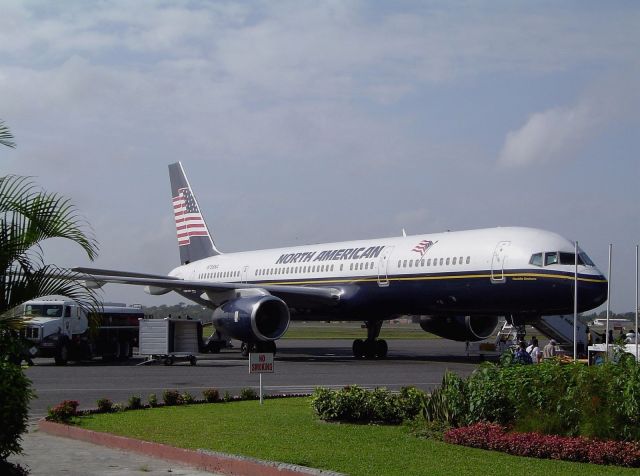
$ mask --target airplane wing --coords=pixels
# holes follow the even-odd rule
[[[238,289],[261,289],[284,300],[288,306],[293,307],[332,306],[337,304],[344,293],[343,289],[336,287],[303,286],[289,285],[260,285],[244,283],[217,282],[186,280],[172,276],[80,267],[76,267],[71,270],[79,274],[76,279],[83,279],[89,283],[93,283],[98,287],[106,283],[148,286],[156,290],[151,294],[163,294],[169,291],[196,291],[200,293],[221,293]]]

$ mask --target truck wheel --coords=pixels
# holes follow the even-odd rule
[[[174,360],[172,356],[167,356],[164,361],[164,365],[169,366],[173,365]]]
[[[55,364],[60,366],[62,365],[66,365],[68,361],[68,349],[67,345],[65,343],[61,344],[54,358]]]
[[[189,361],[191,366],[195,366],[197,362],[197,358],[194,356],[190,356]]]
[[[124,361],[128,360],[130,355],[131,346],[129,341],[121,341],[119,347],[119,352],[118,356],[119,360]]]

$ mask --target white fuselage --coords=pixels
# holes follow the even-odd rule
[[[568,293],[564,303],[559,302],[563,295],[554,295],[546,309],[544,303],[536,304],[545,294],[565,282],[572,286],[575,264],[567,264],[567,254],[574,256],[574,243],[556,234],[533,228],[506,227],[312,245],[225,254],[207,258],[175,268],[169,275],[193,281],[261,284],[331,286],[357,286],[366,289],[358,303],[365,306],[365,297],[374,295],[375,306],[387,314],[393,307],[398,313],[459,312],[492,312],[555,313],[568,307],[573,298]],[[590,309],[601,304],[604,279],[601,272],[581,253],[585,260],[577,266],[581,292],[581,310]],[[540,262],[533,256],[540,253]],[[475,295],[469,288],[478,289]]]

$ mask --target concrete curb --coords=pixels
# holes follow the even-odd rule
[[[182,463],[199,469],[228,475],[293,476],[342,476],[338,473],[289,464],[273,462],[205,450],[190,450],[153,442],[149,442],[121,436],[89,430],[74,426],[51,422],[43,419],[38,421],[38,427],[40,431],[57,436],[79,440],[112,448],[130,451],[158,458]]]

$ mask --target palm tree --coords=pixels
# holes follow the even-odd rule
[[[92,261],[97,256],[97,242],[90,231],[85,231],[89,226],[78,214],[76,209],[67,198],[55,193],[49,193],[39,190],[29,178],[10,175],[0,178],[0,331],[18,327],[21,323],[21,318],[12,315],[11,310],[28,300],[50,295],[58,295],[67,297],[87,308],[99,307],[96,291],[77,279],[78,275],[72,271],[49,264],[45,264],[41,243],[49,238],[61,238],[71,240],[79,245]]]
[[[19,368],[6,361],[7,357],[20,352],[20,341],[15,332],[25,321],[12,311],[27,300],[49,295],[61,295],[75,300],[82,306],[91,310],[100,307],[98,296],[74,272],[45,263],[41,242],[51,238],[62,238],[78,243],[92,261],[97,256],[97,242],[90,231],[84,231],[89,226],[79,215],[69,199],[54,193],[48,193],[37,188],[30,178],[9,175],[0,178],[0,380],[6,385],[0,385],[0,421],[4,422],[0,430],[0,466],[6,470],[12,464],[6,462],[7,455],[21,452],[20,435],[25,432],[28,418],[28,403],[32,395],[29,381]],[[15,147],[12,136],[8,128],[0,120],[0,145]]]

